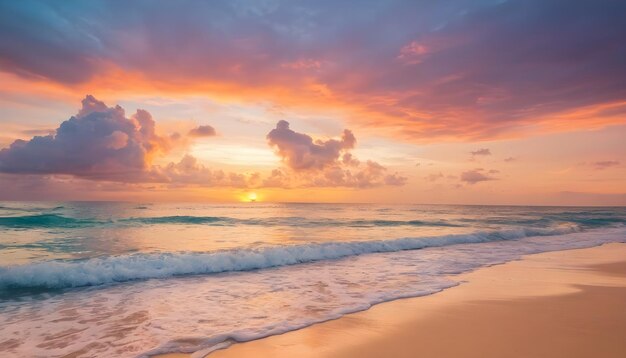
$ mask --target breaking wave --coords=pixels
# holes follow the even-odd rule
[[[534,236],[560,235],[580,231],[577,226],[564,226],[555,228],[522,228],[518,229],[432,237],[422,237],[359,242],[332,242],[282,246],[273,246],[197,253],[193,252],[165,253],[142,253],[68,261],[52,261],[0,267],[0,290],[21,289],[59,289],[76,287],[104,285],[137,280],[158,279],[179,276],[222,273],[223,272],[245,271],[306,263],[322,260],[335,259],[364,254],[393,252],[459,244],[478,243],[517,239]]]

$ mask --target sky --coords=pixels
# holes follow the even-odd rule
[[[0,5],[0,200],[101,200],[229,202],[240,201],[551,205],[626,205],[626,5],[625,1],[538,0],[281,1],[277,0],[154,1],[6,1]]]

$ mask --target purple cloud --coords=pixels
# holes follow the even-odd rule
[[[172,144],[169,138],[156,134],[154,121],[149,113],[140,109],[133,115],[127,118],[122,107],[108,107],[102,102],[89,95],[82,102],[82,106],[77,115],[63,122],[54,133],[44,136],[35,136],[30,141],[17,140],[8,147],[0,150],[0,172],[9,173],[38,174],[67,174],[85,177],[109,179],[119,176],[127,176],[143,172],[149,167],[151,158],[156,154],[168,151]]]
[[[240,187],[248,187],[256,184],[255,179],[259,174],[247,175],[211,170],[200,163],[192,156],[186,155],[178,162],[172,162],[164,166],[152,164],[153,158],[164,155],[174,146],[184,143],[182,136],[176,133],[169,136],[161,136],[156,133],[156,123],[147,111],[139,110],[130,117],[126,117],[124,109],[119,106],[109,107],[89,94],[82,102],[82,106],[77,115],[63,122],[54,133],[46,136],[35,136],[30,141],[17,140],[7,148],[0,150],[0,172],[12,174],[36,174],[40,175],[61,174],[89,179],[130,183],[160,183],[170,185],[229,186]],[[191,136],[205,136],[216,131],[210,126],[206,125],[191,130]]]
[[[356,145],[356,138],[350,130],[344,130],[340,139],[314,140],[309,135],[292,131],[287,121],[281,120],[267,136],[268,144],[275,148],[276,153],[286,166],[286,170],[278,169],[272,172],[271,176],[265,180],[264,185],[269,186],[289,187],[296,186],[339,187],[355,187],[364,188],[385,185],[404,185],[407,179],[396,173],[388,174],[386,167],[368,159],[364,164],[348,152]]]
[[[281,120],[277,123],[276,128],[269,132],[267,136],[268,142],[271,146],[275,148],[278,154],[289,167],[294,170],[321,169],[336,162],[342,153],[353,148],[356,143],[356,139],[350,130],[344,130],[340,140],[330,139],[325,141],[321,140],[314,141],[310,136],[290,130],[288,121]]]
[[[0,150],[0,173],[26,175],[30,177],[62,175],[103,182],[116,182],[122,184],[160,184],[170,186],[238,187],[243,188],[266,186],[295,187],[318,186],[371,187],[385,185],[403,185],[407,179],[395,173],[390,174],[384,166],[372,161],[361,162],[348,151],[354,147],[356,140],[351,131],[345,130],[340,139],[314,140],[308,135],[292,131],[286,121],[280,121],[267,137],[269,143],[283,159],[287,170],[276,169],[264,180],[259,173],[236,173],[210,169],[190,155],[186,155],[179,161],[163,165],[153,163],[154,159],[165,155],[175,146],[183,146],[188,142],[178,132],[167,136],[157,134],[155,122],[146,110],[138,110],[128,118],[121,106],[109,107],[89,94],[83,101],[78,114],[63,122],[52,134],[34,137],[30,140],[16,140],[9,147]],[[214,136],[215,130],[212,126],[204,125],[190,130],[189,137]]]

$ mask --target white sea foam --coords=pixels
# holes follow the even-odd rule
[[[5,345],[3,353],[9,356],[62,356],[82,350],[88,356],[125,357],[136,355],[144,357],[149,354],[173,352],[189,352],[199,357],[211,351],[231,344],[289,331],[365,309],[374,304],[399,298],[431,294],[457,284],[449,275],[516,259],[526,254],[594,246],[610,242],[626,242],[626,228],[613,228],[567,234],[506,240],[501,238],[517,238],[520,234],[477,235],[467,244],[432,247],[421,250],[392,251],[368,255],[346,256],[342,260],[319,261],[250,272],[238,272],[163,280],[146,280],[131,284],[73,290],[43,299],[21,299],[17,301],[0,301],[0,337],[12,344]],[[458,237],[448,237],[448,243],[458,243]]]
[[[179,276],[253,270],[306,263],[322,260],[335,259],[364,254],[393,252],[468,243],[478,243],[516,239],[533,236],[555,235],[576,232],[579,228],[575,226],[561,226],[554,228],[527,228],[444,236],[356,242],[331,242],[300,245],[275,246],[253,249],[242,249],[200,253],[190,253],[136,254],[113,256],[75,261],[52,261],[0,267],[0,292],[14,289],[43,288],[56,289],[87,286],[95,286],[137,280],[164,278]]]

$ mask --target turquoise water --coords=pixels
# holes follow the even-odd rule
[[[205,204],[1,202],[0,207],[0,338],[0,353],[19,356],[60,356],[81,351],[82,356],[136,356],[158,352],[207,352],[227,344],[283,332],[367,308],[374,304],[398,298],[430,294],[458,284],[449,276],[492,264],[512,260],[529,253],[595,246],[609,242],[626,242],[626,208],[466,206],[314,204]],[[123,328],[123,337],[116,335]]]
[[[142,252],[177,252],[182,251],[203,252],[210,250],[256,247],[266,245],[289,245],[318,242],[387,240],[406,237],[469,233],[479,231],[501,231],[520,228],[551,229],[569,226],[583,230],[624,224],[626,220],[626,208],[501,207],[485,206],[404,206],[304,204],[268,204],[254,203],[219,205],[193,204],[150,204],[95,202],[55,203],[0,202],[0,261],[4,264],[21,264],[55,259],[70,260]]]

